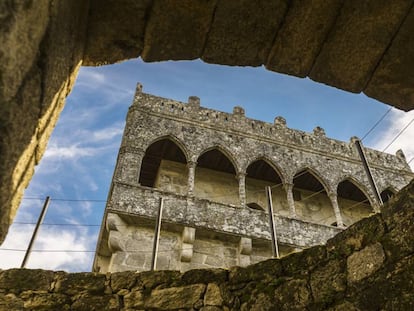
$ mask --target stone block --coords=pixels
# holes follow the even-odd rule
[[[119,266],[125,265],[125,261],[128,256],[129,255],[125,252],[116,252],[112,254],[111,258],[110,267]],[[117,270],[110,270],[113,271],[119,271]],[[112,267],[111,269],[113,269]]]
[[[259,66],[265,63],[269,53],[271,46],[282,21],[287,7],[287,1],[281,0],[273,1],[261,0],[257,1],[243,0],[236,1],[218,0],[212,23],[204,50],[201,58],[205,61],[211,63],[217,63],[229,65],[250,66]]]
[[[412,87],[414,80],[412,73],[414,66],[414,60],[412,56],[414,53],[414,39],[411,34],[414,27],[414,11],[411,9],[406,18],[393,39],[392,43],[383,56],[364,91],[366,95],[385,103],[390,104],[402,110],[407,111],[414,109],[414,92]]]
[[[138,278],[138,280],[143,288],[150,289],[152,289],[156,287],[161,284],[165,286],[169,286],[179,282],[181,276],[179,271],[173,271],[162,270],[158,271],[148,271],[139,273]]]
[[[144,296],[142,291],[134,291],[124,296],[124,304],[127,309],[139,309],[144,307]]]
[[[50,290],[54,277],[54,273],[51,271],[23,269],[9,269],[11,270],[2,271],[0,274],[0,290],[4,290],[13,293],[18,293],[29,290],[46,291]]]
[[[230,268],[229,275],[229,284],[239,284],[252,281],[268,281],[278,277],[282,274],[282,266],[279,260],[270,259],[270,260],[263,261],[256,264],[244,268],[238,267],[234,267]]]
[[[187,0],[154,0],[151,8],[151,12],[147,21],[145,31],[144,48],[141,56],[144,61],[179,60],[189,60],[199,58],[203,49],[206,36],[209,30],[215,4],[215,1]]]
[[[407,12],[412,4],[410,0],[400,0],[391,2],[384,0],[371,0],[369,1],[345,1],[336,20],[334,25],[325,41],[321,50],[317,57],[310,74],[311,79],[352,92],[358,93],[362,91],[370,80],[371,76],[398,29]]]
[[[108,311],[116,311],[120,310],[120,306],[119,299],[116,295],[94,296],[87,294],[81,295],[76,297],[70,309],[72,311],[99,311],[103,310]]]
[[[126,271],[128,272],[122,272],[112,273],[110,276],[110,285],[112,289],[115,293],[123,289],[130,289],[135,286],[136,286],[137,280],[137,273],[130,271]]]
[[[92,66],[102,65],[114,63],[131,58],[136,58],[140,55],[143,48],[143,42],[146,18],[151,4],[149,0],[140,1],[130,0],[107,0],[103,1],[97,0],[92,0],[90,3],[90,10],[88,30],[83,61],[83,65]]]
[[[71,310],[70,307],[72,302],[68,296],[61,294],[53,293],[49,293],[45,292],[43,293],[36,291],[35,292],[31,291],[26,291],[28,292],[23,292],[19,297],[24,300],[24,308],[30,310]]]
[[[126,264],[130,266],[144,266],[148,259],[149,261],[150,259],[148,255],[149,254],[135,253],[129,253],[125,261]]]
[[[197,252],[194,252],[193,255],[192,262],[202,264],[204,264],[206,260],[207,256],[206,254],[201,254]]]
[[[220,283],[227,281],[228,271],[223,269],[219,269],[215,268],[217,269],[207,269],[209,270],[196,269],[190,270],[186,272],[182,275],[182,281],[185,284],[208,283],[213,283],[211,282]]]
[[[9,293],[11,294],[4,294],[0,293],[0,309],[3,310],[23,310],[23,303],[22,299],[18,298],[15,294]]]
[[[204,306],[199,310],[202,311],[220,311],[224,310],[223,308],[215,306]]]
[[[326,248],[323,246],[316,246],[311,248],[306,249],[301,252],[295,253],[280,259],[280,263],[283,268],[284,275],[307,275],[309,271],[323,262],[326,261]],[[304,267],[308,267],[305,270]]]
[[[367,277],[371,275],[381,268],[385,260],[385,256],[384,251],[380,243],[376,243],[366,247],[360,251],[354,253],[348,257],[347,262],[347,274],[348,282],[353,283],[360,281]]]
[[[81,273],[63,274],[63,273],[58,275],[55,281],[54,291],[60,293],[64,293],[69,295],[73,295],[82,292],[94,294],[103,294],[105,289],[105,284],[106,278],[104,274],[92,273]]]
[[[194,228],[188,227],[184,227],[182,235],[182,239],[183,243],[193,244],[195,240],[195,235],[196,229]]]
[[[341,232],[334,237],[327,241],[326,248],[328,257],[333,258],[340,258],[347,257],[355,251],[359,251],[366,246],[381,240],[385,233],[385,224],[380,214],[375,215],[364,219],[354,224],[346,230]]]
[[[273,307],[277,310],[304,310],[309,303],[311,302],[312,298],[308,288],[308,285],[306,281],[302,279],[294,279],[284,283],[278,287],[275,291],[274,296],[274,302]]]
[[[339,0],[330,1],[320,0],[305,1],[295,0],[291,3],[282,25],[277,34],[266,64],[267,69],[300,77],[306,77],[311,69],[315,59],[319,52],[327,35],[333,24],[343,2]]]
[[[310,283],[313,298],[315,304],[318,308],[322,309],[326,307],[341,295],[338,295],[346,290],[345,261],[332,260],[327,263],[318,267],[313,271],[311,272]]]
[[[165,309],[170,310],[174,309],[191,308],[194,306],[203,295],[207,285],[201,284],[195,284],[191,285],[182,287],[176,287],[161,289],[156,289],[151,292],[151,296],[146,299],[144,303],[144,308]]]
[[[223,303],[223,299],[218,285],[214,283],[210,283],[207,285],[207,289],[204,296],[204,305],[207,306],[221,306]]]
[[[387,259],[392,261],[396,260],[402,256],[408,255],[414,253],[414,225],[413,221],[414,217],[414,180],[408,186],[401,190],[397,197],[393,201],[391,206],[387,205],[381,210],[381,214],[386,226],[388,232],[383,237],[380,241],[382,244],[387,255]]]
[[[41,42],[48,27],[50,0],[40,2],[31,0],[26,2],[13,1],[12,4],[4,1],[0,4],[0,10],[2,13],[2,30],[0,33],[0,42],[2,42],[0,49],[0,86],[0,98],[5,102],[11,100],[17,93],[27,75],[36,61]]]
[[[171,269],[170,265],[171,261],[170,254],[166,253],[168,254],[163,253],[165,254],[158,254],[157,259],[157,269],[162,270],[166,270]]]
[[[208,265],[212,267],[218,267],[220,268],[225,267],[224,258],[219,256],[214,256],[213,254],[211,255],[207,255],[206,259],[204,263],[204,264]]]
[[[251,255],[252,251],[252,239],[244,237],[241,237],[239,245],[239,250],[240,254],[245,255]]]
[[[242,267],[245,267],[251,264],[250,256],[248,255],[239,255],[238,261],[238,265]]]

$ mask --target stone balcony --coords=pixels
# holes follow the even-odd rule
[[[107,207],[107,212],[119,214],[129,224],[147,222],[154,222],[161,197],[164,199],[162,220],[163,224],[172,224],[185,227],[207,230],[225,235],[234,235],[247,237],[252,239],[271,240],[268,216],[266,212],[241,207],[234,205],[229,205],[198,198],[183,196],[146,187],[119,183],[114,183],[110,200]],[[343,230],[340,228],[307,222],[297,219],[289,218],[275,214],[275,224],[279,243],[290,245],[303,248],[326,243],[327,240]],[[104,240],[106,232],[102,232]]]

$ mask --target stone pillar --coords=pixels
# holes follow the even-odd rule
[[[250,256],[252,252],[252,242],[251,238],[241,237],[239,244],[239,252],[238,265],[244,267],[250,265],[251,261]]]
[[[188,187],[188,191],[187,195],[190,196],[194,196],[194,191],[195,175],[195,171],[197,163],[198,162],[193,161],[189,161],[187,164],[188,172],[188,183],[187,181]]]
[[[335,215],[337,224],[337,227],[342,228],[344,228],[343,220],[341,214],[338,203],[337,198],[337,193],[333,192],[329,192],[328,195],[331,201],[332,206],[334,210]]]
[[[294,184],[292,183],[284,183],[283,186],[284,190],[285,189],[287,196],[287,201],[289,209],[290,215],[290,217],[296,218],[296,213],[294,201],[293,194],[293,188]]]
[[[128,147],[121,147],[118,157],[114,175],[114,180],[134,185],[139,185],[139,177],[142,161],[145,155],[145,151],[141,149]]]
[[[195,239],[195,228],[188,227],[184,227],[182,234],[182,243],[181,258],[181,262],[191,262],[191,261],[193,254],[193,246]]]
[[[245,181],[246,173],[241,173],[243,172],[239,173],[238,172],[237,176],[239,187],[239,198],[241,208],[246,206],[246,192]]]

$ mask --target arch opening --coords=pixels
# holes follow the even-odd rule
[[[356,183],[349,179],[346,179],[338,184],[337,191],[338,201],[338,205],[341,211],[344,222],[350,225],[356,222],[365,217],[367,217],[373,213],[373,210],[368,197]]]
[[[139,179],[139,183],[144,186],[151,187],[184,195],[187,188],[187,178],[188,174],[186,165],[187,161],[186,157],[182,149],[170,138],[164,138],[151,144],[146,151],[142,161]]]
[[[326,225],[331,225],[336,223],[336,219],[332,204],[327,194],[326,188],[322,183],[320,178],[311,169],[307,168],[302,170],[301,170],[294,176],[293,183],[293,197],[295,202],[296,214],[302,219],[311,222]]]
[[[390,200],[395,194],[395,191],[391,190],[393,189],[389,187],[385,189],[381,192],[381,194],[380,195],[384,204]]]
[[[261,207],[267,206],[265,187],[269,186],[272,187],[272,200],[274,211],[286,216],[290,213],[289,212],[286,195],[282,183],[282,178],[276,169],[267,161],[262,158],[251,163],[246,170],[246,177],[245,181],[246,185],[246,200],[250,203],[246,205],[252,208],[249,204],[255,204]],[[262,210],[266,210],[264,207]]]
[[[249,208],[256,210],[263,211],[265,210],[264,207],[263,207],[260,205],[254,202],[250,202],[246,204]]]
[[[238,183],[236,177],[236,169],[232,162],[226,154],[217,148],[213,148],[201,154],[198,159],[195,172],[194,193],[196,197],[227,204],[238,204],[239,198]]]

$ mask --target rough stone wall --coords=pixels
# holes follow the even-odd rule
[[[414,306],[414,206],[414,180],[382,209],[382,213],[366,218],[329,240],[326,246],[316,246],[299,253],[295,253],[280,260],[269,260],[244,268],[191,270],[181,274],[175,271],[161,271],[137,273],[132,271],[107,274],[84,273],[70,274],[50,271],[17,269],[0,271],[0,308],[6,310],[23,310],[27,309],[46,310],[179,310],[312,310],[412,310]]]
[[[411,34],[414,23],[414,11],[412,0],[386,1],[331,1],[243,0],[236,3],[220,0],[199,1],[165,0],[2,0],[0,4],[0,116],[0,243],[4,238],[23,192],[33,173],[33,168],[42,156],[48,139],[73,83],[80,60],[86,65],[102,65],[140,56],[146,61],[156,61],[200,58],[209,63],[250,66],[265,65],[267,69],[300,77],[308,76],[313,80],[357,93],[362,91],[367,95],[405,110],[413,109],[414,38]]]
[[[45,0],[11,1],[7,0],[0,3],[1,18],[0,47],[0,235],[0,243],[2,242],[19,204],[23,191],[27,186],[34,171],[34,166],[40,161],[45,149],[50,135],[63,108],[65,99],[72,87],[82,58],[89,1],[79,0]]]
[[[414,22],[413,2],[409,0],[387,1],[335,1],[241,0],[236,2],[221,0],[198,1],[182,0],[147,0],[143,1],[127,0],[93,0],[90,6],[89,31],[84,58],[84,65],[97,65],[116,62],[129,58],[141,56],[145,61],[182,60],[201,59],[209,63],[244,66],[264,66],[269,70],[301,77],[305,77],[355,93],[363,92],[369,96],[405,110],[413,109],[413,79],[411,74],[413,67],[414,40],[411,35]]]

